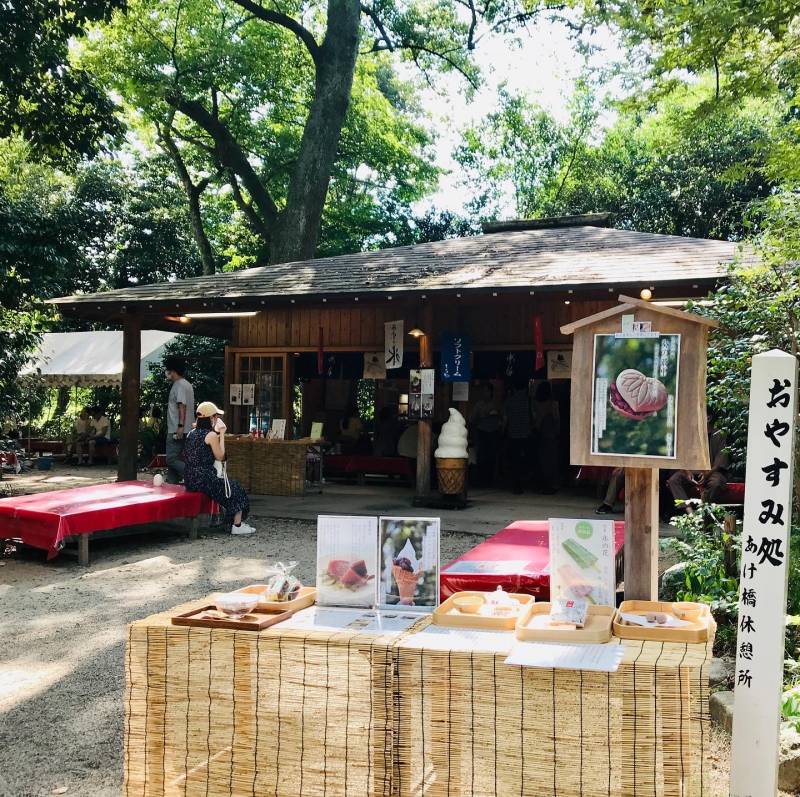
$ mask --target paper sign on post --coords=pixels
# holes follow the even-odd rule
[[[232,405],[240,405],[242,402],[242,384],[229,384],[229,403]]]
[[[255,384],[242,384],[242,405],[254,405],[255,389]]]
[[[584,599],[595,605],[615,606],[616,602],[616,577],[613,521],[603,520],[549,518],[549,531],[551,597]]]
[[[789,540],[791,521],[797,381],[797,362],[795,357],[783,351],[774,350],[754,356],[752,361],[747,452],[747,491],[745,497],[741,561],[730,786],[730,797],[752,797],[777,794],[780,708],[782,691]]]
[[[268,439],[285,440],[286,424],[286,419],[273,419],[271,427],[268,433]]]
[[[385,369],[393,369],[401,367],[403,362],[404,346],[403,336],[404,328],[404,322],[401,320],[384,323],[385,337],[384,359]]]

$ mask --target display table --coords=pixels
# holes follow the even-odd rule
[[[169,616],[203,604],[195,602],[130,625],[126,657],[125,794],[129,797],[168,795],[311,797],[404,797],[413,795],[558,797],[609,796],[699,797],[709,782],[704,762],[708,751],[707,675],[712,646],[624,641],[624,661],[616,673],[523,669],[505,665],[505,652],[466,648],[439,626],[429,630],[427,617],[402,634],[274,628],[257,632],[171,626]],[[501,633],[499,646],[510,646],[514,635]]]
[[[535,595],[539,601],[549,599],[550,582],[548,565],[550,561],[548,531],[548,520],[522,520],[516,521],[442,568],[440,576],[440,592],[442,601],[457,592],[467,590],[490,591],[501,585],[505,591]],[[622,553],[624,546],[624,521],[614,521],[614,548],[617,561],[618,581],[621,580]]]
[[[198,515],[212,511],[213,503],[208,497],[200,493],[186,491],[183,486],[165,485],[155,488],[152,482],[138,481],[124,481],[0,499],[0,539],[17,539],[28,545],[46,550],[50,560],[63,548],[65,538],[78,537],[80,564],[88,564],[90,535],[95,532],[178,519],[192,520],[190,535],[196,537]]]

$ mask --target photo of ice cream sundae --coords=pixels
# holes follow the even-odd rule
[[[422,610],[434,608],[438,604],[439,584],[439,520],[414,518],[379,518],[380,536],[381,572],[379,584],[379,607],[401,606]]]
[[[422,571],[411,543],[408,539],[400,555],[392,560],[392,574],[398,590],[400,605],[414,606],[414,598]]]

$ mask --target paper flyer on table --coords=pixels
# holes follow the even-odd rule
[[[598,644],[581,644],[577,645],[521,642],[515,642],[505,663],[514,666],[608,672],[616,672],[624,655],[624,647],[616,643]]]
[[[350,609],[316,606],[312,606],[298,612],[280,624],[280,630],[346,630],[378,634],[404,632],[420,619],[419,615],[402,612]]]
[[[508,654],[515,641],[514,635],[506,631],[494,631],[440,626],[433,624],[420,631],[407,637],[398,644],[403,647],[410,647],[431,650],[452,650],[472,652],[503,654]]]

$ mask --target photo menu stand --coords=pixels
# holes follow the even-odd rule
[[[570,460],[571,464],[625,469],[625,528],[624,573],[626,599],[656,600],[658,596],[659,514],[659,469],[707,471],[710,465],[706,411],[706,366],[709,329],[719,326],[714,320],[621,294],[618,299],[621,304],[561,327],[562,334],[573,334]],[[599,451],[593,446],[596,436],[596,407],[595,403],[597,336],[614,336],[622,331],[622,316],[634,323],[648,327],[654,335],[644,332],[641,337],[678,336],[677,371],[672,377],[670,398],[673,402],[673,448],[660,455],[623,448]],[[630,427],[639,431],[650,427],[637,424],[653,424],[646,412],[640,421],[629,413]],[[662,418],[667,409],[660,407],[651,416]],[[608,414],[615,413],[613,406],[608,406]],[[640,433],[636,439],[641,446],[642,437]],[[652,372],[638,374],[643,378]]]

